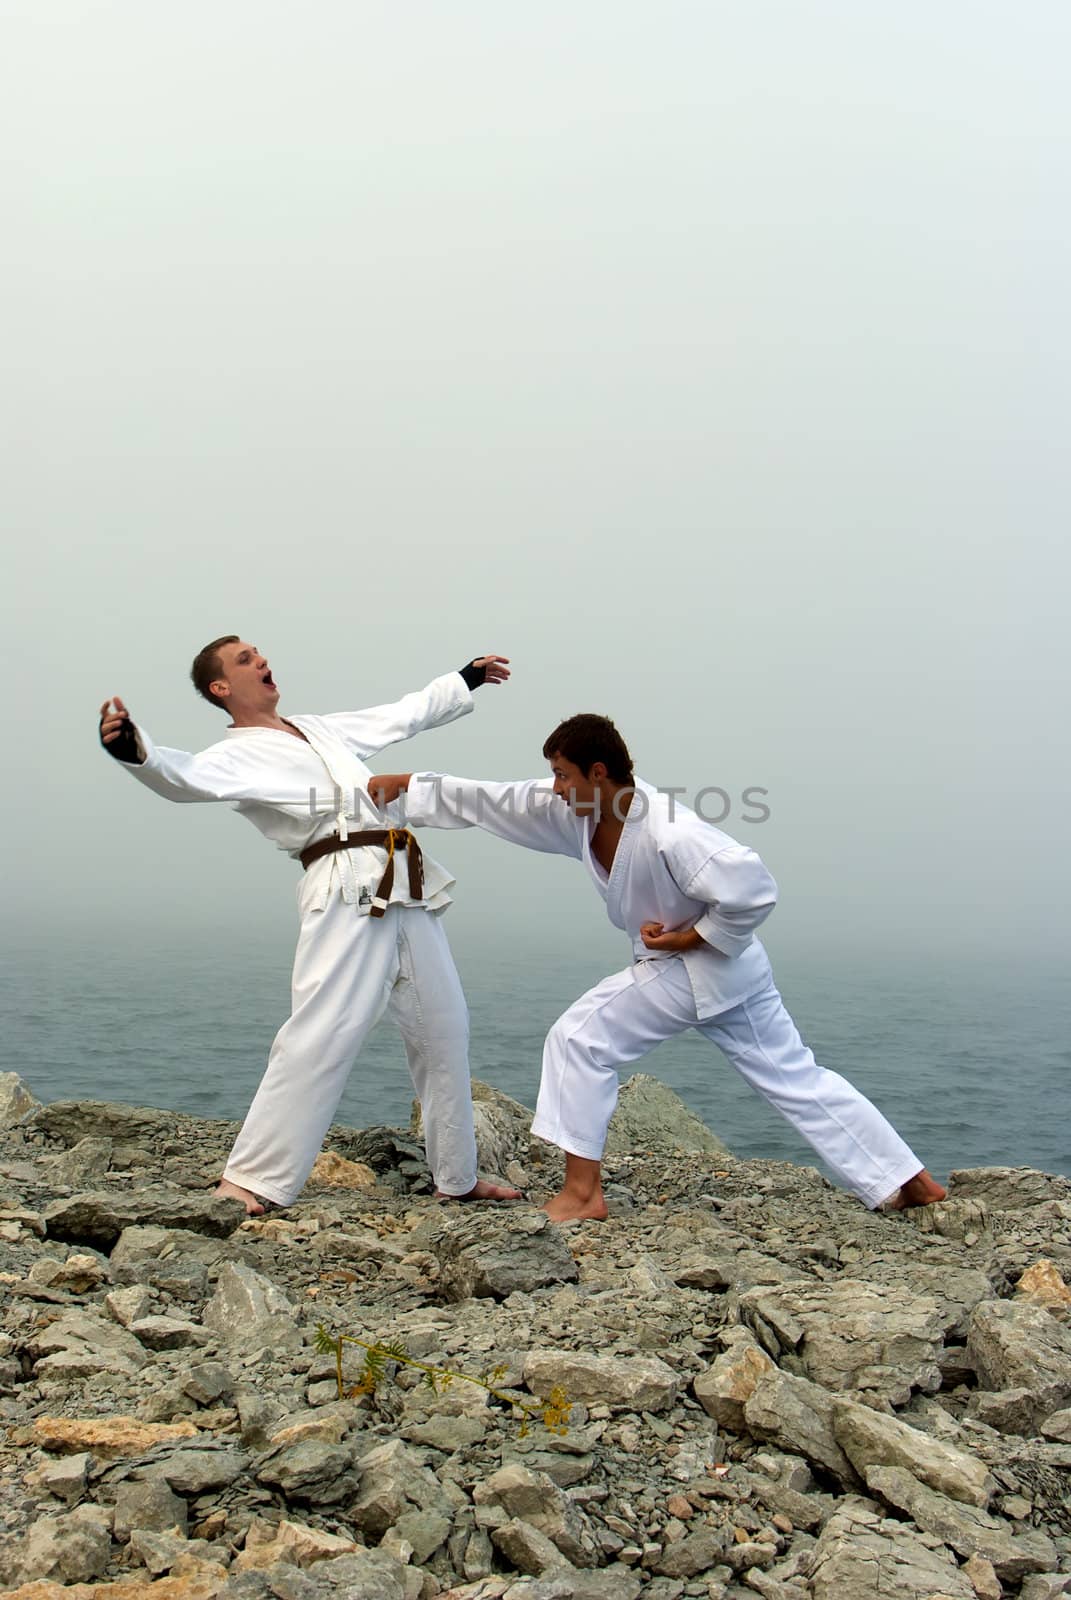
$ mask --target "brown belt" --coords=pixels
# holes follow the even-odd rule
[[[424,899],[424,885],[422,852],[416,838],[406,829],[376,829],[350,833],[345,841],[335,834],[315,842],[300,853],[300,859],[306,871],[316,859],[343,850],[373,846],[386,849],[388,858],[385,871],[377,888],[370,912],[371,917],[383,917],[393,889],[395,853],[397,849],[404,849],[407,855],[410,898],[419,901]]]

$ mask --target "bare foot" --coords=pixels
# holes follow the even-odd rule
[[[252,1216],[264,1215],[266,1208],[256,1195],[225,1178],[221,1178],[214,1193],[214,1197],[239,1201],[245,1208],[247,1215]]]
[[[902,1185],[897,1195],[893,1196],[886,1204],[888,1210],[899,1210],[927,1205],[942,1201],[947,1197],[947,1190],[930,1175],[928,1170],[924,1168]]]
[[[553,1221],[577,1220],[607,1220],[608,1210],[601,1188],[594,1193],[585,1197],[572,1194],[564,1190],[553,1196],[542,1207]]]
[[[490,1200],[513,1200],[525,1198],[521,1190],[511,1187],[498,1185],[479,1179],[471,1190],[462,1194],[449,1194],[436,1190],[435,1199],[442,1201],[454,1201],[462,1203]]]

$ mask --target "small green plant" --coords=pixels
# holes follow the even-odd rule
[[[548,1432],[561,1436],[567,1433],[572,1405],[560,1386],[554,1386],[546,1400],[529,1402],[498,1386],[507,1370],[505,1366],[499,1365],[477,1376],[460,1371],[423,1362],[411,1356],[401,1342],[371,1341],[344,1334],[332,1334],[321,1322],[316,1331],[316,1349],[320,1354],[334,1354],[339,1398],[355,1398],[365,1394],[372,1395],[387,1376],[387,1363],[395,1362],[422,1373],[422,1384],[434,1393],[442,1393],[456,1380],[483,1388],[490,1396],[506,1405],[520,1424],[517,1434],[524,1438],[532,1421],[540,1421]],[[361,1370],[355,1383],[347,1388],[343,1374],[343,1351],[346,1344],[357,1346],[365,1352]]]

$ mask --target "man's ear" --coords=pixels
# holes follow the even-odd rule
[[[220,700],[225,700],[230,695],[230,687],[229,682],[225,679],[216,679],[209,686],[210,693]]]
[[[596,761],[592,766],[589,773],[587,774],[588,780],[594,784],[600,783],[606,779],[608,774],[606,765],[600,761]]]

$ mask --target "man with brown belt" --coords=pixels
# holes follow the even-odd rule
[[[100,737],[107,751],[144,785],[173,802],[225,801],[306,868],[298,890],[300,929],[292,979],[292,1013],[275,1038],[265,1073],[216,1192],[241,1202],[250,1215],[293,1203],[308,1177],[361,1046],[376,1021],[388,1011],[403,1034],[413,1086],[421,1103],[429,1162],[441,1195],[461,1199],[515,1199],[519,1192],[477,1179],[468,1061],[468,1016],[461,986],[440,921],[453,880],[404,829],[360,826],[375,816],[365,760],[387,746],[471,712],[473,688],[509,678],[507,658],[488,655],[396,702],[356,712],[284,718],[278,714],[279,691],[264,655],[234,635],[211,641],[194,660],[191,676],[199,694],[233,718],[223,740],[196,754],[156,746],[116,696],[101,707]],[[394,870],[399,850],[407,856],[405,875]]]

